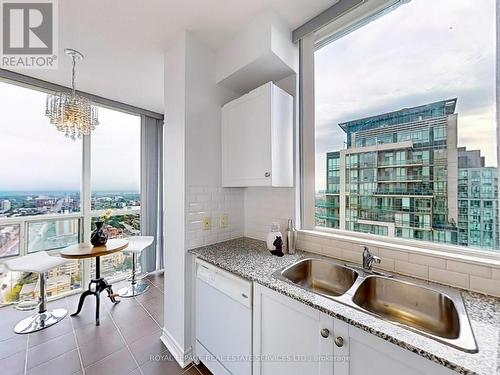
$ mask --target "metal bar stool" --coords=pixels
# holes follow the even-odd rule
[[[50,256],[44,251],[39,252],[12,259],[3,262],[10,271],[19,272],[28,272],[37,273],[39,277],[39,294],[38,313],[22,320],[15,326],[14,331],[19,334],[25,334],[35,332],[51,326],[62,320],[67,314],[67,310],[60,308],[48,311],[46,307],[46,273],[50,270],[69,262],[59,257]]]
[[[131,297],[139,295],[146,292],[149,288],[149,284],[146,282],[140,280],[146,276],[144,274],[138,277],[137,276],[136,268],[137,264],[137,257],[141,254],[143,250],[150,246],[154,240],[154,236],[135,236],[129,238],[129,244],[125,251],[123,252],[132,254],[132,274],[128,279],[132,283],[127,287],[121,288],[118,292],[119,297]]]

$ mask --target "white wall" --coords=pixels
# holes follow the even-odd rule
[[[162,338],[173,354],[184,353],[186,343],[184,313],[186,296],[184,270],[185,266],[185,204],[185,138],[186,118],[185,111],[186,103],[185,99],[186,55],[186,35],[182,34],[165,55],[165,110],[164,153],[164,212],[169,213],[164,215],[165,281],[165,291],[164,308],[165,326]]]
[[[199,42],[188,32],[183,32],[172,47],[165,54],[165,177],[165,274],[164,331],[161,339],[182,365],[188,362],[192,348],[192,258],[187,252],[188,248],[241,236],[243,232],[243,189],[222,189],[221,184],[221,165],[220,106],[237,96],[225,88],[217,86],[215,78],[215,54]],[[201,220],[206,216],[212,217],[212,229],[204,231],[201,227]],[[227,213],[229,224],[226,228],[219,228],[219,217],[221,213]]]

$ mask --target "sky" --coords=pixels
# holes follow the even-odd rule
[[[82,161],[82,144],[80,140],[73,141],[67,138],[53,126],[45,115],[45,93],[2,82],[0,82],[0,191],[11,190],[33,191],[64,190],[79,190],[81,185]],[[113,190],[139,191],[140,182],[140,117],[104,108],[99,108],[99,124],[92,136],[92,191]]]
[[[495,79],[495,0],[411,0],[410,2],[316,51],[315,58],[316,144],[316,190],[325,190],[325,153],[344,148],[345,133],[338,127],[338,123],[446,99],[457,97],[458,129],[458,146],[465,146],[469,149],[480,149],[488,166],[496,166]]]

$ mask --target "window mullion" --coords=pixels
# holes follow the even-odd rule
[[[81,209],[83,217],[82,222],[83,222],[82,229],[82,242],[90,242],[91,222],[92,217],[91,214],[91,136],[84,136],[82,140],[82,177],[81,200]],[[90,260],[85,258],[83,262],[82,277],[83,285],[89,284],[90,279]]]

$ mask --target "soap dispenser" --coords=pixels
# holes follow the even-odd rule
[[[276,250],[277,250],[276,245],[274,244],[278,237],[282,239],[282,234],[280,231],[280,226],[278,222],[273,222],[271,227],[271,231],[267,234],[267,241],[266,239],[267,249],[271,251]]]

